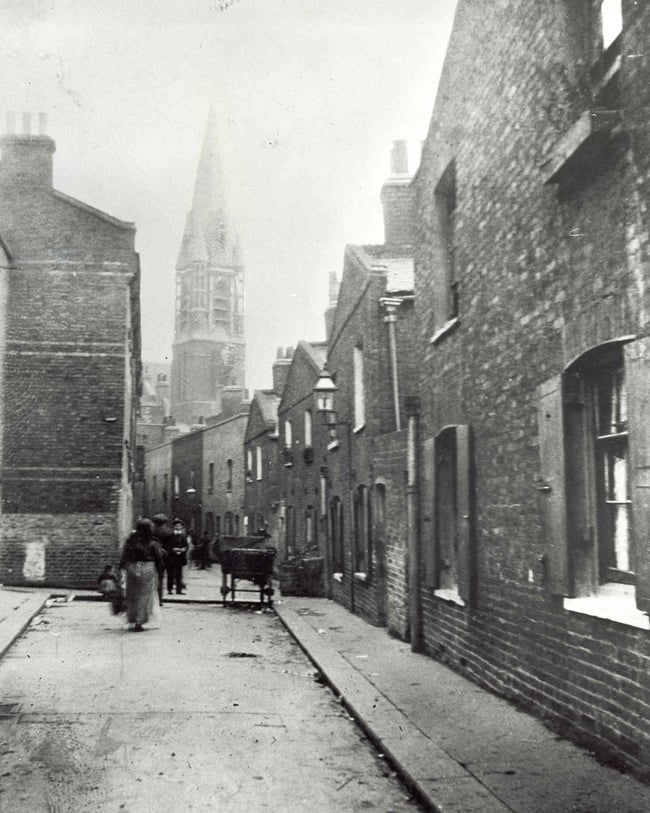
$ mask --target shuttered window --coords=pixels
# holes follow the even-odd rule
[[[538,484],[541,518],[545,536],[548,587],[552,593],[572,597],[597,596],[603,586],[618,583],[636,585],[637,606],[646,612],[650,607],[650,364],[650,338],[628,343],[614,342],[589,351],[569,367],[562,376],[554,377],[539,388],[539,424],[540,479]]]

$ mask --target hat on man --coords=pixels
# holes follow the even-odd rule
[[[164,524],[168,522],[168,517],[164,514],[160,513],[160,514],[153,515],[152,520],[156,525],[160,525]]]

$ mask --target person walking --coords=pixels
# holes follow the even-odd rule
[[[170,540],[168,540],[167,555],[167,591],[170,595],[175,588],[177,594],[181,595],[184,594],[184,587],[182,570],[187,563],[187,555],[189,546],[184,526],[181,520],[175,520],[172,527],[172,535]]]
[[[160,607],[158,597],[157,581],[162,563],[159,548],[153,537],[153,523],[147,519],[139,519],[134,530],[126,540],[120,560],[120,569],[126,571],[126,607],[127,619],[133,631],[142,631],[144,624],[149,623],[160,626]]]
[[[171,543],[173,539],[173,532],[169,525],[169,518],[164,514],[160,513],[152,516],[154,538],[157,542],[160,548],[162,564],[159,571],[158,592],[160,605],[163,605],[163,582],[169,559],[169,553],[171,550]]]

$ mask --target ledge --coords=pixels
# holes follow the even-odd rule
[[[618,583],[608,583],[601,586],[596,595],[564,599],[562,607],[569,612],[604,619],[640,629],[650,630],[650,620],[647,614],[637,608],[635,602],[635,586]]]
[[[548,155],[540,166],[544,184],[552,184],[560,182],[563,173],[572,165],[579,162],[582,154],[586,149],[588,144],[596,144],[599,139],[606,139],[614,128],[621,120],[621,114],[619,110],[590,109],[585,111],[575,123],[555,142]]]
[[[447,602],[455,604],[462,607],[466,606],[465,602],[459,594],[457,589],[438,589],[434,591],[434,596]]]
[[[367,573],[363,572],[354,572],[354,577],[355,581],[363,583],[367,583],[369,581],[369,577]]]
[[[453,331],[460,323],[460,317],[455,317],[448,321],[437,331],[433,335],[429,340],[431,344],[435,344],[441,340],[445,336]]]

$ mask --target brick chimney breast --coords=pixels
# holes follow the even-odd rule
[[[23,133],[15,134],[15,114],[8,113],[6,131],[0,139],[0,185],[9,190],[13,189],[17,190],[41,188],[47,190],[52,189],[53,177],[53,161],[52,156],[55,151],[55,142],[44,133],[46,122],[45,114],[39,114],[39,135],[32,134],[32,114],[23,114],[22,121]]]
[[[394,141],[391,153],[391,174],[384,184],[381,191],[381,199],[384,217],[384,241],[386,245],[413,245],[415,230],[415,192],[411,185],[411,178],[408,167],[408,145],[405,140]]]

